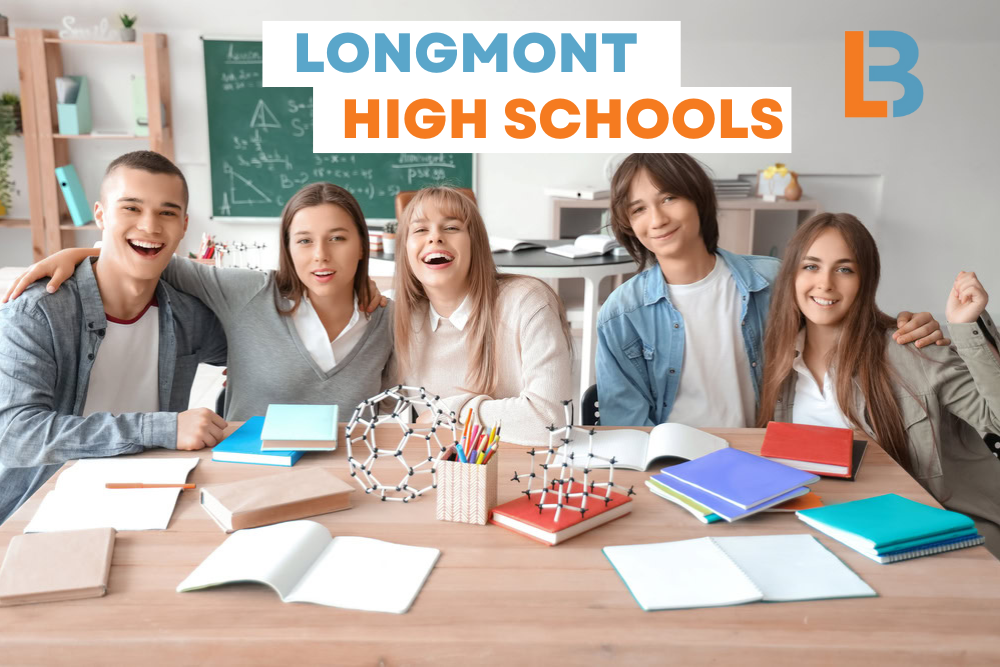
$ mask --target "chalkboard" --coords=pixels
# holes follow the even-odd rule
[[[312,153],[312,90],[308,88],[262,88],[262,48],[261,41],[205,40],[204,47],[212,190],[212,212],[214,217],[278,217],[286,201],[305,184],[325,180],[347,188],[359,201],[367,219],[394,219],[394,196],[402,190],[414,190],[426,185],[443,183],[463,187],[474,187],[473,155],[469,153],[352,153]]]

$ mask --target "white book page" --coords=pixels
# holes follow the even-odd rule
[[[762,599],[762,593],[709,537],[689,540],[642,545],[610,546],[603,550],[643,610],[678,609],[741,604]]]
[[[604,254],[612,248],[618,245],[617,241],[612,237],[600,234],[586,234],[576,238],[573,245],[579,250],[586,252],[595,252],[600,254]]]
[[[107,489],[99,487],[82,490],[72,486],[68,489],[56,488],[47,493],[35,514],[24,529],[24,533],[72,530],[101,527],[114,527],[117,531],[136,530],[166,530],[175,507],[181,489]]]
[[[269,585],[287,602],[295,586],[331,542],[328,529],[313,521],[290,521],[263,527],[237,531],[231,535],[196,568],[177,588],[178,593],[237,581],[254,581]]]
[[[189,473],[195,468],[199,461],[198,457],[178,458],[125,457],[127,458],[105,458],[81,459],[61,473],[54,487],[61,490],[102,488],[107,483],[182,484],[186,482]]]
[[[762,592],[766,601],[790,601],[867,596],[876,596],[876,592],[839,559],[811,535],[778,535],[772,536],[713,537],[716,544],[737,563]]]
[[[681,458],[687,460],[693,460],[729,446],[727,442],[723,439],[687,425],[675,423],[664,423],[653,428],[649,435],[649,442],[646,461],[647,465],[655,459],[668,456]]]
[[[306,602],[351,609],[404,614],[409,609],[437,561],[441,551],[432,548],[408,546],[362,537],[337,536],[285,600]]]
[[[646,432],[633,429],[597,430],[593,437],[593,454],[606,458],[616,457],[615,466],[641,471],[646,470],[646,453],[650,437]],[[590,435],[574,432],[572,436],[573,440],[566,451],[574,454],[573,467],[582,468],[588,464],[587,457]],[[594,459],[591,468],[609,468],[608,463]]]

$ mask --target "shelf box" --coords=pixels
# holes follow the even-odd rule
[[[74,103],[57,103],[57,112],[59,135],[83,135],[90,134],[92,130],[91,108],[89,91],[89,87],[86,77],[80,76],[65,77],[77,80],[79,87]]]

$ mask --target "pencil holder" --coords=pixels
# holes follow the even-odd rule
[[[499,451],[485,464],[479,465],[447,461],[437,462],[437,482],[436,517],[439,520],[485,525],[493,508],[497,505],[497,476]]]

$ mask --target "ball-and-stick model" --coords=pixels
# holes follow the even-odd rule
[[[458,421],[454,412],[447,411],[439,396],[428,393],[424,388],[398,385],[364,401],[356,407],[346,428],[348,461],[351,475],[366,493],[378,493],[383,501],[389,500],[408,502],[436,486],[436,463],[451,445],[457,445]],[[398,440],[387,447],[378,447],[375,428],[383,423],[398,426]],[[416,464],[409,463],[404,456],[404,451],[410,440],[423,440],[426,447],[426,455]],[[381,471],[392,459],[401,467],[403,475],[397,483],[383,483],[374,472],[379,460],[384,461],[378,473],[385,479],[393,473]],[[410,426],[407,422],[412,407],[431,410],[433,418],[429,425]],[[414,485],[414,478],[429,476],[429,484],[419,487]],[[379,405],[386,403],[393,405],[389,413],[379,415]],[[382,435],[384,442],[387,435],[383,429]],[[423,456],[424,452],[422,448],[418,452]],[[360,458],[355,459],[355,450]]]
[[[631,487],[627,488],[614,484],[614,466],[617,460],[595,454],[593,438],[595,430],[572,425],[573,417],[572,400],[563,401],[566,420],[566,426],[549,426],[549,443],[548,448],[540,451],[533,447],[528,453],[531,457],[531,473],[519,475],[515,472],[513,480],[519,482],[522,477],[528,477],[528,489],[522,492],[529,496],[538,495],[539,512],[545,509],[556,509],[552,521],[558,522],[561,511],[578,511],[585,517],[591,502],[611,503],[611,490],[616,489],[629,496],[636,495]],[[591,479],[595,464],[608,468],[608,481],[599,482]],[[573,445],[573,433],[588,435],[587,444]],[[545,461],[537,465],[542,469],[540,474],[535,472],[535,456],[545,453]],[[534,480],[541,476],[540,488],[532,488]],[[582,470],[582,479],[577,479],[575,471]]]

